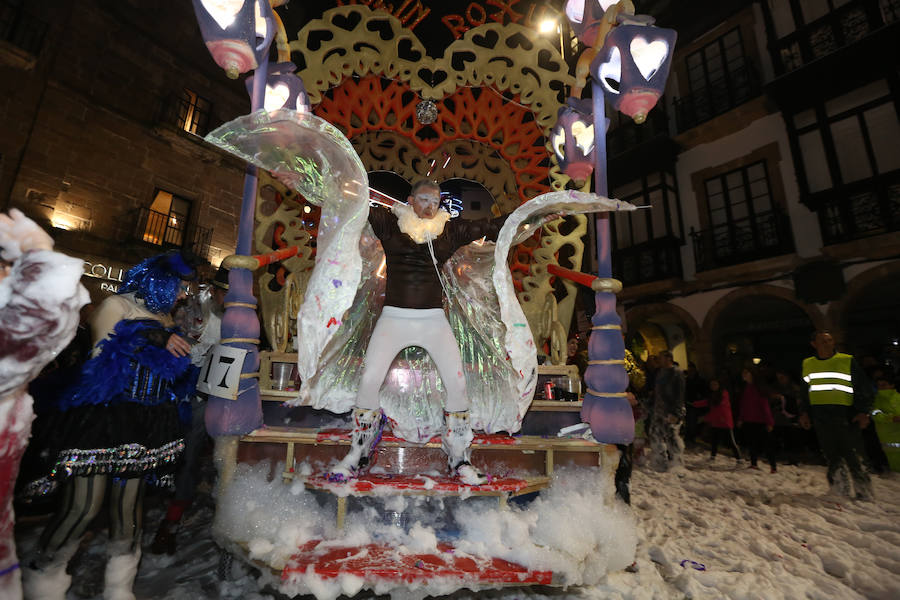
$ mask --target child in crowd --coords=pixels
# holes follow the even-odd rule
[[[774,418],[771,411],[768,398],[758,387],[756,373],[750,367],[742,370],[742,379],[745,385],[741,395],[739,407],[739,422],[750,448],[751,468],[758,469],[757,460],[761,451],[765,452],[771,467],[771,472],[776,473],[776,462],[772,436],[772,432],[774,428]]]
[[[733,418],[729,395],[727,390],[723,389],[719,379],[714,378],[709,381],[707,397],[693,403],[695,408],[709,407],[709,411],[704,417],[710,428],[711,434],[711,449],[710,460],[715,460],[719,442],[730,443],[736,462],[741,460],[740,451],[735,441],[733,433]]]

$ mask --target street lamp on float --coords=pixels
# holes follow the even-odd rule
[[[217,65],[222,68],[230,79],[235,79],[241,74],[258,67],[262,57],[267,56],[272,39],[273,10],[267,1],[251,0],[193,0],[194,9],[204,42]]]
[[[594,146],[593,150],[595,193],[608,197],[606,135],[606,101],[640,125],[662,94],[669,71],[676,35],[674,31],[653,27],[653,18],[635,15],[632,1],[568,0],[565,11],[578,38],[587,47],[576,67],[576,82],[572,89],[572,96],[579,100],[588,76],[593,77],[592,90]],[[589,342],[589,364],[584,376],[588,388],[584,397],[581,416],[583,421],[589,424],[594,438],[601,443],[628,444],[634,439],[634,419],[626,394],[628,379],[624,364],[624,344],[621,319],[617,313],[614,289],[621,289],[612,277],[609,213],[600,213],[596,220],[598,280],[609,284],[595,294],[596,311],[591,320],[593,325]]]
[[[594,125],[591,110],[591,99],[584,99],[568,98],[566,104],[559,109],[556,124],[551,131],[550,140],[560,170],[572,179],[575,189],[582,189],[589,179],[593,170],[594,134]]]
[[[224,383],[231,376],[227,389],[211,388],[206,414],[207,431],[214,436],[237,436],[258,429],[263,423],[258,381],[260,324],[256,312],[257,302],[252,292],[253,270],[259,265],[252,255],[257,178],[256,168],[250,165],[246,168],[236,252],[221,262],[229,268],[229,286],[221,328],[222,364],[215,377],[211,377],[212,365],[207,365],[206,379]],[[232,79],[252,69],[255,75],[265,75],[248,80],[252,112],[269,107],[280,91],[285,102],[293,98],[296,104],[302,93],[289,85],[289,55],[278,44],[280,62],[269,69],[269,51],[277,32],[280,41],[286,37],[280,21],[271,6],[282,2],[265,0],[192,0],[195,14],[205,43],[217,65]],[[230,372],[229,358],[234,363],[241,361],[239,379]],[[272,100],[266,106],[267,84],[271,75]],[[209,361],[219,360],[217,353]]]

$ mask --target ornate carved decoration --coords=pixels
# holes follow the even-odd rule
[[[562,90],[574,82],[556,47],[519,25],[492,23],[476,27],[451,44],[440,58],[429,57],[417,36],[393,16],[355,4],[331,9],[320,18],[307,24],[289,45],[316,113],[342,129],[359,153],[368,170],[391,170],[411,181],[428,175],[432,158],[440,165],[448,153],[452,159],[446,168],[430,175],[442,179],[461,177],[480,182],[490,191],[503,214],[527,200],[551,189],[564,189],[569,178],[560,172],[546,136],[555,123]],[[272,199],[258,202],[256,240],[257,250],[263,252],[300,243],[302,254],[261,275],[260,294],[267,332],[276,350],[284,350],[313,262],[315,232],[303,226],[303,201],[274,180],[261,173],[260,190],[271,189]],[[580,269],[587,218],[580,215],[569,218],[565,233],[559,231],[562,220],[545,226],[541,236],[535,236],[510,253],[510,268],[520,290],[519,298],[540,348],[546,338],[540,334],[542,309],[554,287],[545,265],[556,260],[562,247],[572,246],[571,267]],[[560,320],[567,331],[576,296],[575,285],[565,281],[565,296],[559,303]],[[434,100],[438,113],[433,123],[423,124],[416,116],[416,105],[426,99]]]
[[[450,141],[426,155],[407,137],[391,131],[373,131],[355,137],[351,140],[368,171],[393,171],[410,182],[427,176],[433,160],[439,166],[432,176],[439,180],[462,178],[480,183],[491,193],[502,214],[510,212],[519,205],[515,174],[510,165],[492,148],[477,141],[462,139]],[[445,168],[441,166],[447,157],[451,157]]]
[[[415,97],[403,83],[370,76],[357,81],[349,79],[329,93],[315,109],[316,114],[337,126],[352,140],[369,131],[392,131],[410,139],[423,154],[430,155],[440,148],[445,151],[448,143],[460,139],[477,141],[496,150],[515,173],[520,203],[550,190],[548,182],[550,163],[545,141],[531,111],[491,91],[477,88],[461,88],[436,103],[438,114],[433,124],[424,125],[415,118]]]
[[[288,189],[265,171],[260,170],[255,219],[254,243],[257,252],[264,253],[295,245],[301,249],[295,256],[271,266],[259,275],[259,297],[265,331],[274,350],[287,351],[292,334],[296,329],[296,316],[306,288],[306,284],[314,266],[315,250],[314,242],[317,231],[318,207],[306,204],[301,196]],[[305,207],[309,207],[309,214],[304,211]]]
[[[306,65],[298,74],[302,77],[312,104],[320,103],[325,91],[340,84],[346,77],[372,74],[405,82],[409,88],[423,99],[439,100],[464,86],[491,86],[500,91],[517,95],[521,103],[530,106],[540,127],[545,132],[555,123],[559,92],[574,82],[558,50],[548,39],[535,38],[533,31],[516,24],[488,23],[472,29],[449,46],[440,58],[429,57],[424,46],[413,32],[405,28],[397,18],[359,5],[348,5],[327,11],[322,17],[307,24],[290,44],[294,63]]]

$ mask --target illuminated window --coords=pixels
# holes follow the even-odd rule
[[[185,234],[190,207],[190,202],[163,190],[157,190],[152,204],[149,209],[141,210],[147,216],[142,219],[143,223],[142,240],[156,245],[181,247],[185,240]]]
[[[176,104],[176,126],[185,131],[197,135],[206,135],[208,126],[210,111],[210,102],[188,89],[184,89],[178,98]]]

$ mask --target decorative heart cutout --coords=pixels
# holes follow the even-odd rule
[[[620,52],[618,46],[612,46],[607,60],[598,65],[595,77],[604,87],[609,92],[615,94],[619,94],[619,90],[622,72]]]
[[[560,63],[555,61],[551,60],[551,51],[543,49],[538,52],[538,66],[549,71],[555,72],[560,70]]]
[[[230,26],[234,21],[243,4],[243,0],[224,0],[205,7],[207,11],[210,15],[223,30]]]
[[[633,59],[645,80],[650,80],[657,72],[669,53],[668,45],[663,40],[658,40],[648,43],[647,39],[643,37],[636,37],[631,41],[630,50]]]
[[[476,56],[473,52],[465,51],[460,51],[452,53],[451,57],[451,68],[457,71],[462,71],[466,69],[465,62],[473,62],[476,60]]]
[[[353,31],[361,21],[362,17],[360,13],[356,11],[354,11],[347,14],[346,16],[338,14],[334,15],[331,22],[336,26],[349,31]]]
[[[593,149],[594,139],[594,128],[593,124],[586,124],[581,121],[575,121],[571,127],[571,132],[576,141],[577,146],[580,148],[585,155],[589,155]]]
[[[381,39],[386,41],[391,39],[394,37],[394,33],[390,23],[385,19],[377,19],[371,18],[366,22],[366,27],[369,31],[378,32]]]
[[[325,30],[313,30],[309,32],[307,39],[307,46],[310,50],[315,51],[319,50],[323,42],[333,39],[334,35],[331,31]]]
[[[448,76],[447,72],[439,69],[434,71],[426,68],[422,68],[418,70],[418,75],[425,81],[429,82],[432,87],[440,85]]]
[[[413,49],[412,41],[408,38],[402,38],[398,44],[398,56],[399,58],[413,62],[419,61],[422,57],[422,53],[417,50]]]
[[[276,110],[284,107],[290,95],[290,90],[286,84],[282,83],[278,83],[274,87],[267,84],[265,93],[264,106],[265,110],[270,111]]]
[[[508,48],[513,49],[520,46],[525,50],[530,50],[533,48],[533,44],[526,36],[521,33],[517,33],[507,38],[506,42],[505,42]]]
[[[473,44],[489,49],[493,49],[499,40],[499,35],[496,31],[490,30],[483,35],[476,34],[472,38]]]

